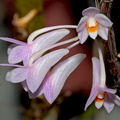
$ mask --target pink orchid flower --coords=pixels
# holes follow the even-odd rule
[[[48,27],[37,30],[30,34],[27,40],[27,43],[14,39],[6,37],[0,37],[0,39],[8,42],[14,43],[16,44],[10,45],[10,47],[8,49],[8,54],[9,54],[8,58],[8,62],[11,64],[15,64],[20,62],[23,61],[23,64],[26,65],[28,64],[29,59],[32,55],[38,51],[50,46],[54,44],[60,40],[64,37],[69,33],[69,30],[67,29],[59,29],[62,28],[75,28],[76,30],[76,26],[68,25],[60,25],[62,26],[58,26]],[[53,30],[55,31],[50,32],[47,31],[50,31]],[[42,34],[44,35],[39,36],[37,36],[41,34]],[[58,30],[54,30],[56,29],[58,29]],[[47,33],[44,32],[48,32],[49,33]],[[44,34],[42,33],[46,33],[45,34]]]
[[[92,58],[93,68],[93,80],[92,89],[89,97],[85,106],[85,111],[89,105],[95,100],[95,105],[98,109],[102,107],[102,105],[104,106],[108,113],[109,113],[113,110],[114,106],[115,103],[116,105],[120,106],[120,97],[119,97],[115,94],[116,92],[116,90],[108,88],[107,87],[105,83],[106,81],[105,69],[103,59],[101,50],[99,48],[99,56],[100,60],[95,57]]]
[[[38,97],[39,96],[44,93],[45,96],[47,100],[51,105],[56,98],[60,92],[63,87],[64,84],[67,78],[74,70],[85,58],[87,56],[84,54],[77,54],[61,62],[54,67],[45,78],[42,83],[39,87],[37,91],[34,93],[33,93],[29,91],[28,94],[29,92],[29,97],[32,98]]]
[[[99,9],[94,7],[90,7],[82,11],[82,14],[83,16],[80,21],[78,25],[78,26],[77,30],[81,45],[82,44],[86,41],[86,40],[88,37],[89,36],[93,39],[95,39],[97,36],[98,35],[105,40],[108,40],[108,28],[112,26],[113,23],[104,15],[102,14],[101,13]]]
[[[2,66],[9,66],[18,67],[14,69],[8,72],[7,72],[6,76],[6,80],[11,82],[14,83],[19,83],[24,81],[24,83],[23,83],[26,91],[30,90],[33,94],[36,91],[42,82],[46,75],[49,71],[53,65],[54,65],[64,56],[69,53],[69,50],[67,49],[59,49],[57,50],[56,50],[45,55],[41,57],[36,60],[35,56],[31,57],[29,61],[33,61],[31,62],[29,62],[28,66],[15,65],[9,64],[0,64]],[[26,87],[25,85],[26,82]]]

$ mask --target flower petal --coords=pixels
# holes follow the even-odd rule
[[[92,58],[93,70],[93,85],[91,86],[94,86],[100,83],[100,72],[101,74],[100,69],[100,62],[98,58],[94,57]]]
[[[44,94],[49,103],[53,103],[53,102],[56,98],[60,92],[63,87],[64,84],[69,75],[73,72],[78,65],[82,62],[85,57],[85,54],[78,54],[76,55],[75,55],[63,61],[54,67],[49,76],[46,82],[44,88],[45,86],[44,90]]]
[[[22,45],[26,45],[26,43],[12,38],[4,37],[0,37],[0,39],[5,41],[13,43]]]
[[[111,100],[113,100],[115,104],[118,104],[116,105],[120,106],[120,97],[115,94],[108,94]]]
[[[99,88],[101,91],[106,91],[104,92],[115,94],[116,92],[116,90],[114,89],[106,88],[108,87],[102,88],[103,87]]]
[[[34,53],[38,51],[39,51],[39,50],[52,45],[60,40],[68,34],[69,34],[70,31],[67,29],[61,29],[57,30],[54,31],[50,32],[49,32],[40,36],[35,39],[32,46],[34,47],[32,49],[33,53]]]
[[[100,109],[102,106],[104,101],[98,102],[99,101],[95,101],[95,105],[97,109]]]
[[[82,17],[79,22],[78,24],[78,28],[76,29],[78,33],[79,32],[85,27],[85,26],[87,22],[88,17],[86,16],[84,17]]]
[[[13,83],[17,83],[21,82],[25,80],[27,75],[27,72],[25,68],[16,68],[12,70],[6,74],[6,80],[12,82]]]
[[[8,57],[8,62],[12,64],[18,63],[22,61],[23,59],[23,54],[24,56],[23,52],[25,51],[23,51],[25,46],[18,45],[20,46],[17,46],[12,49],[11,50]]]
[[[27,92],[29,91],[26,81],[27,80],[23,81],[22,80],[21,84],[24,90]]]
[[[73,25],[60,25],[58,26],[47,27],[40,29],[39,29],[30,34],[27,40],[27,43],[31,44],[34,38],[39,35],[43,33],[48,32],[48,31],[62,28],[75,28],[76,30],[77,26]]]
[[[110,96],[112,95],[108,93],[106,93],[105,97],[104,106],[108,113],[109,113],[113,110],[114,106],[114,102],[111,98]]]
[[[64,56],[70,51],[66,49],[58,49],[60,50],[56,50],[45,55],[33,63],[33,67],[32,65],[29,69],[29,71],[27,79],[27,84],[29,89],[32,93],[36,91],[40,85],[48,71],[51,67],[55,64]]]
[[[114,102],[119,106],[120,106],[120,97],[116,95],[115,96]]]
[[[89,32],[89,36],[93,39],[95,40],[97,36],[97,31],[93,32]]]
[[[84,27],[83,30],[78,33],[78,36],[80,40],[80,43],[83,44],[86,40],[88,37],[88,32],[86,27]]]
[[[9,46],[7,51],[8,55],[9,55],[11,51],[14,47],[18,46],[18,44],[12,44],[10,45]]]
[[[96,21],[100,24],[105,27],[111,27],[113,24],[110,20],[109,18],[102,14],[97,14],[93,17],[95,17]]]
[[[105,27],[99,24],[98,29],[98,35],[105,40],[108,40],[108,28]]]
[[[94,88],[93,86],[89,97],[86,103],[84,110],[86,111],[87,107],[94,101],[99,92],[99,87],[98,86],[94,86]]]
[[[88,7],[88,8],[82,11],[82,15],[85,16],[93,16],[101,12],[100,11],[98,8],[92,7]]]

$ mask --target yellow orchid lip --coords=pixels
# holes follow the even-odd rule
[[[88,31],[88,32],[93,33],[97,31],[98,29],[98,24],[96,20],[92,17],[90,19],[89,17],[87,24],[86,24]]]

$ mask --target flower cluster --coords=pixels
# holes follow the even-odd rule
[[[108,28],[112,26],[112,22],[104,15],[100,11],[98,8],[93,7],[89,7],[82,12],[83,17],[81,19],[78,26],[74,25],[63,25],[43,28],[35,31],[28,36],[27,43],[15,39],[4,37],[0,37],[0,39],[9,42],[14,43],[8,47],[8,64],[0,64],[2,66],[9,66],[16,67],[12,70],[6,73],[6,80],[13,83],[21,83],[25,91],[28,92],[30,98],[34,98],[40,96],[42,93],[50,104],[56,99],[65,83],[69,75],[78,67],[81,62],[85,59],[86,55],[82,53],[79,53],[68,58],[63,60],[62,58],[69,53],[72,48],[79,44],[83,44],[87,40],[88,36],[95,40],[97,47],[98,47],[99,59],[95,57],[92,58],[93,68],[93,84],[90,95],[87,102],[85,106],[85,111],[95,98],[95,105],[97,108],[101,108],[103,104],[107,112],[111,112],[114,106],[114,103],[120,106],[120,99],[115,93],[117,91],[106,87],[106,77],[104,63],[101,50],[100,49],[96,39],[97,35],[98,35],[105,40],[108,40]],[[64,41],[59,41],[63,38],[70,32],[68,28],[76,29],[78,36]],[[68,43],[71,43],[66,47],[56,48]],[[23,64],[19,64],[21,61]]]
[[[53,52],[51,49],[56,47],[62,45],[73,42],[78,40],[78,37],[73,38],[62,42],[58,42],[69,33],[69,29],[59,29],[62,28],[76,28],[76,26],[71,26],[67,25],[69,26],[58,26],[45,28],[35,31],[31,33],[27,40],[27,43],[16,40],[11,38],[1,37],[0,38],[2,40],[14,43],[15,44],[10,45],[8,49],[8,60],[9,64],[0,64],[2,66],[8,66],[17,67],[12,70],[6,73],[6,80],[11,82],[14,83],[21,83],[25,91],[27,91],[31,99],[32,98],[36,97],[44,93],[45,96],[49,103],[51,103],[55,100],[62,88],[67,78],[81,62],[85,59],[86,55],[81,53],[79,53],[64,60],[60,62],[59,62],[65,55],[69,53],[70,45],[69,47],[68,45],[69,49],[67,48],[55,49]],[[19,65],[20,62],[23,62],[23,65]],[[49,31],[51,32],[46,32]]]

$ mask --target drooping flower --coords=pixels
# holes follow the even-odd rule
[[[31,91],[33,93],[36,91],[42,82],[46,75],[49,71],[53,65],[54,65],[64,56],[70,51],[66,49],[59,49],[54,51],[53,51],[41,57],[36,60],[36,58],[32,58],[32,56],[29,61],[33,60],[27,65],[29,66],[24,66],[8,64],[0,64],[2,66],[10,66],[17,67],[12,70],[8,72],[7,72],[6,76],[6,80],[11,82],[14,83],[19,83],[24,81],[23,85],[24,84],[26,83],[26,86],[24,86],[26,91]]]
[[[93,82],[91,92],[89,97],[85,106],[85,111],[89,105],[95,100],[95,105],[98,109],[102,107],[103,105],[109,114],[113,109],[114,107],[114,103],[115,104],[119,106],[120,106],[120,97],[115,94],[116,92],[116,90],[115,89],[111,89],[106,86],[106,79],[105,70],[102,54],[101,50],[98,47],[99,51],[99,56],[100,60],[95,57],[92,58],[93,68]]]
[[[108,40],[108,28],[112,26],[113,23],[104,15],[102,14],[98,8],[92,7],[90,7],[82,11],[82,14],[83,16],[78,24],[78,26],[77,30],[81,45],[82,44],[86,41],[86,40],[88,37],[89,36],[93,39],[95,39],[97,36],[98,35],[105,40]]]
[[[77,54],[61,62],[54,67],[45,78],[42,83],[39,87],[37,91],[34,93],[33,93],[29,91],[29,94],[30,98],[34,98],[39,96],[44,93],[44,94],[46,98],[49,103],[53,103],[53,102],[56,98],[60,92],[67,78],[74,70],[85,58],[87,56],[84,54]]]
[[[8,62],[11,64],[15,64],[20,62],[23,61],[23,64],[26,65],[27,65],[29,60],[32,55],[38,51],[43,49],[54,44],[60,40],[69,33],[69,30],[65,29],[60,29],[61,28],[76,28],[76,26],[68,25],[60,25],[62,26],[58,26],[48,27],[37,30],[30,34],[27,40],[27,43],[11,38],[4,37],[0,37],[1,40],[7,41],[12,43],[16,43],[14,44],[13,45],[9,47],[8,52],[9,56],[8,57]],[[44,33],[46,34],[44,34],[40,36],[37,36],[43,33]],[[49,30],[53,30],[55,31],[50,32],[47,31],[51,31]],[[54,30],[55,29],[59,29],[60,30]],[[48,32],[49,33],[46,33],[44,32]]]

